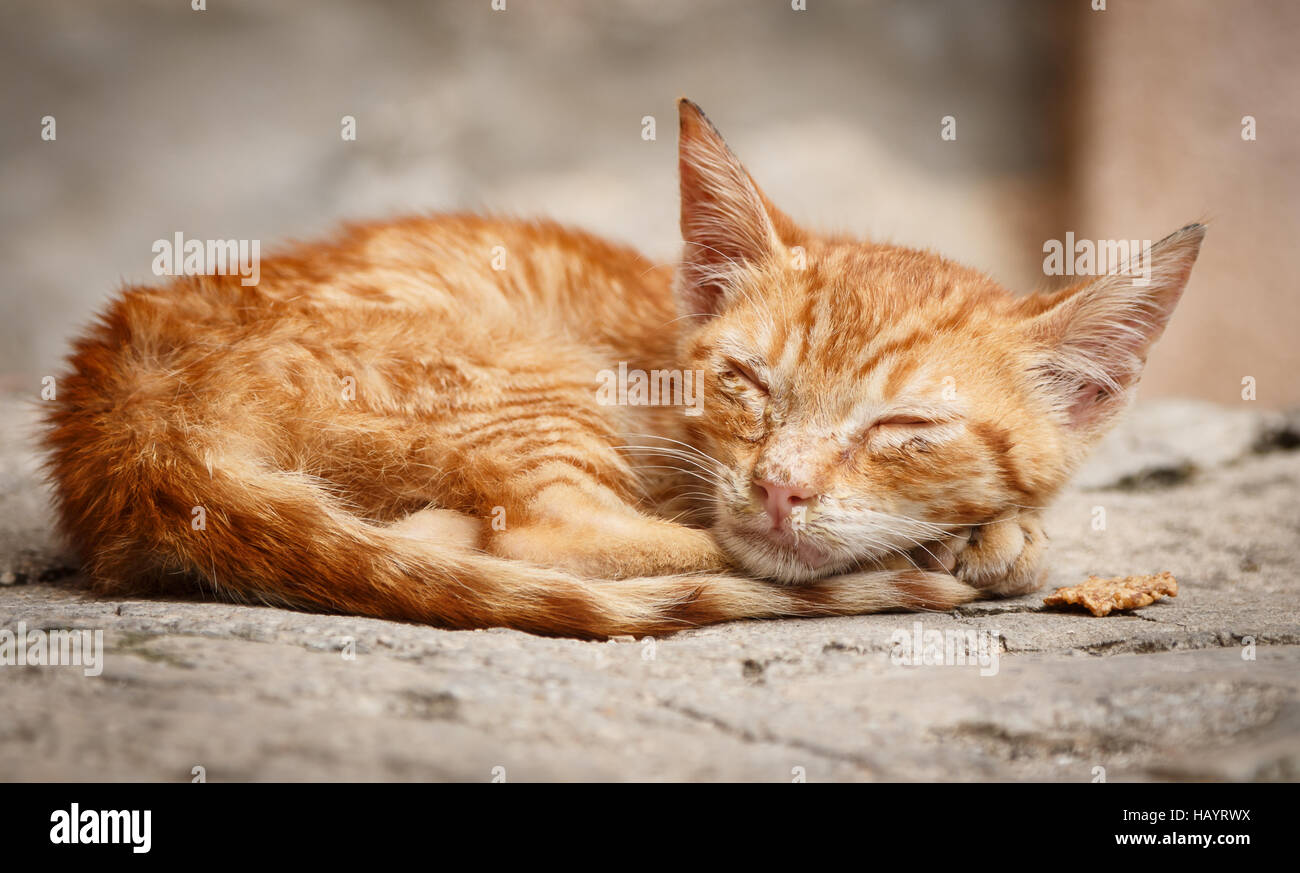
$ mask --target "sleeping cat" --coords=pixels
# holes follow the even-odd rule
[[[695,104],[680,101],[681,264],[672,272],[631,250],[555,224],[448,215],[355,226],[334,241],[301,246],[262,263],[260,285],[244,287],[237,276],[182,276],[163,287],[127,287],[76,344],[45,436],[59,519],[99,592],[146,592],[186,586],[237,600],[467,628],[495,626],[581,637],[655,633],[730,619],[949,608],[977,597],[1023,593],[1041,584],[1045,538],[1038,516],[1124,405],[1191,272],[1205,228],[1191,224],[1150,248],[1151,284],[1111,274],[1057,292],[1015,297],[984,275],[929,253],[808,232],[771,204]],[[678,374],[657,403],[610,401],[597,390],[601,373]],[[694,373],[698,404],[675,402]]]

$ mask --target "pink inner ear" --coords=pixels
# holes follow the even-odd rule
[[[1159,338],[1187,282],[1205,228],[1192,224],[1156,243],[1148,252],[1151,275],[1149,285],[1137,286],[1123,273],[1109,274],[1084,283],[1052,299],[1048,308],[1034,317],[1039,338],[1054,348],[1051,361],[1040,369],[1059,401],[1063,401],[1071,424],[1078,429],[1100,434],[1108,420],[1129,400],[1131,387],[1139,380],[1152,344]]]
[[[1097,382],[1088,382],[1078,387],[1068,410],[1069,419],[1073,426],[1086,429],[1099,422],[1114,406],[1120,399],[1115,394],[1114,390]]]
[[[684,314],[706,316],[719,313],[723,307],[723,288],[719,283],[704,281],[683,269],[683,280],[680,285],[680,298]]]
[[[695,105],[684,101],[682,107],[679,159],[681,206],[681,230],[685,244],[680,272],[683,305],[690,314],[716,314],[723,306],[726,287],[734,273],[770,254],[776,233],[769,204],[734,154]]]

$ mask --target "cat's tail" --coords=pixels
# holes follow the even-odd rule
[[[894,609],[947,609],[975,598],[977,592],[946,574],[911,571],[860,572],[793,589],[723,574],[592,580],[406,534],[398,529],[370,523],[351,512],[320,481],[304,474],[276,470],[237,453],[212,454],[181,448],[173,438],[142,443],[130,427],[97,430],[98,446],[84,428],[70,433],[55,417],[50,465],[62,528],[79,550],[97,589],[108,592],[157,589],[183,580],[240,601],[420,622],[451,628],[508,627],[536,633],[591,638],[659,633],[732,619],[865,613]]]

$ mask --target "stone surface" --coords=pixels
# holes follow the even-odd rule
[[[539,638],[512,631],[451,632],[407,624],[203,602],[96,599],[83,593],[51,531],[29,439],[35,404],[1,403],[0,628],[102,628],[106,650],[102,675],[90,677],[81,668],[0,666],[0,779],[187,780],[199,765],[210,780],[491,780],[718,780],[1093,780],[1103,767],[1106,780],[1300,778],[1300,462],[1292,419],[1194,404],[1140,405],[1050,514],[1052,585],[1072,584],[1088,576],[1173,571],[1181,593],[1134,613],[1100,618],[1042,607],[1042,594],[974,604],[955,612],[733,623],[650,640],[591,643]],[[963,644],[997,657],[962,665],[899,665],[897,636],[910,638],[920,632],[975,632]]]

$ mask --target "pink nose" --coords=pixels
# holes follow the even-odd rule
[[[779,529],[795,508],[808,503],[816,497],[816,493],[810,489],[799,486],[778,484],[768,480],[754,480],[755,495],[763,504],[773,524],[773,530]]]

